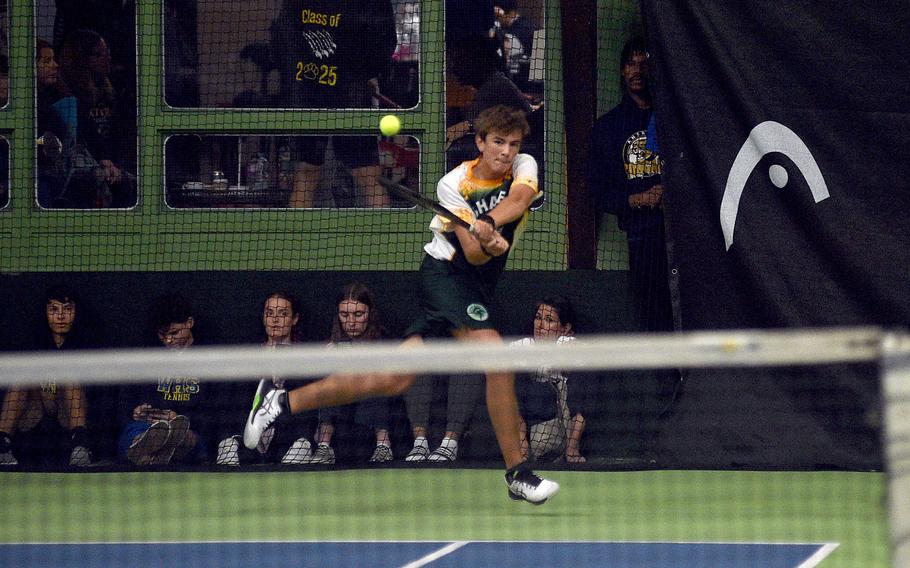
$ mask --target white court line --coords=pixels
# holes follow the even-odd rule
[[[822,547],[806,560],[797,566],[796,568],[813,568],[819,565],[823,559],[824,559],[834,551],[839,545],[839,543],[825,543]]]
[[[419,559],[405,565],[401,568],[420,568],[434,561],[455,551],[468,544],[469,544],[469,541],[456,541],[442,548]]]

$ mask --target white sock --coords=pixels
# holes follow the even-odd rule
[[[444,447],[453,451],[457,451],[458,445],[458,440],[448,437],[444,437],[440,443],[440,447]]]
[[[428,448],[428,442],[426,438],[426,437],[421,436],[416,438],[415,437],[413,446],[416,447],[420,446],[423,447]]]

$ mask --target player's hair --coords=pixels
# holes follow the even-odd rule
[[[78,300],[74,291],[65,285],[54,285],[47,290],[45,296],[46,300],[46,304],[54,300],[64,304],[69,303],[78,304]]]
[[[556,312],[562,325],[571,324],[573,331],[575,328],[575,313],[572,305],[568,299],[559,295],[547,295],[537,301],[535,305],[535,309],[539,309],[541,305],[547,305],[553,308]]]
[[[184,323],[193,316],[192,306],[189,300],[178,294],[170,294],[159,297],[155,300],[150,311],[149,322],[153,332],[158,333],[167,329],[171,324],[178,323]]]
[[[361,341],[373,341],[381,339],[384,333],[379,311],[374,294],[365,284],[355,282],[344,286],[336,298],[334,306],[335,310],[330,339],[333,343],[349,341],[353,339],[346,334],[341,325],[337,310],[342,301],[351,300],[362,303],[369,308],[369,314],[365,331],[356,340]]]
[[[261,303],[260,310],[260,319],[264,311],[268,300],[272,298],[277,298],[285,300],[291,305],[292,317],[301,315],[300,305],[296,297],[289,292],[282,290],[277,290],[267,295]],[[302,318],[298,317],[298,321],[291,327],[291,343],[297,343],[303,341],[303,334],[300,328]]]
[[[485,139],[490,132],[511,133],[516,132],[520,132],[522,137],[526,137],[530,132],[530,127],[523,111],[506,105],[497,105],[484,110],[478,116],[474,121],[475,131],[481,139]]]

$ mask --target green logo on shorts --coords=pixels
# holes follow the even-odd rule
[[[488,319],[489,315],[487,308],[484,305],[476,303],[471,303],[467,308],[467,315],[476,321],[485,321]]]

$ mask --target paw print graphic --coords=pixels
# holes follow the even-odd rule
[[[309,63],[304,66],[303,71],[303,75],[308,79],[312,80],[316,80],[318,73],[318,66],[314,63]]]

